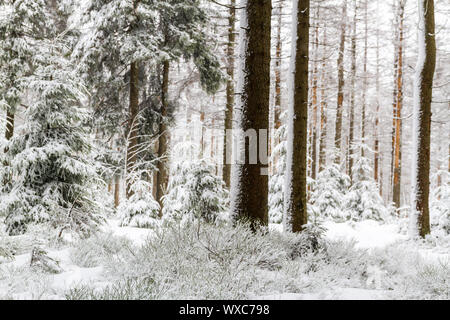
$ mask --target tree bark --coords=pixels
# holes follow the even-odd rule
[[[367,59],[368,53],[368,0],[364,1],[364,21],[365,25],[364,46],[364,50],[363,73],[363,84],[362,101],[361,124],[361,141],[364,145],[366,143],[365,138],[366,140],[366,106],[367,102],[366,99],[368,84],[367,62],[368,58]],[[361,156],[364,157],[365,155],[365,148],[361,148]]]
[[[325,49],[323,50],[322,60],[321,81],[321,89],[320,116],[321,114],[320,121],[320,130],[319,153],[319,172],[325,169],[326,165],[327,156],[326,155],[326,149],[327,127],[327,111],[326,86],[326,69],[327,71],[326,54]],[[324,26],[323,31],[323,37],[324,47],[325,48],[327,41],[326,32],[326,26]]]
[[[340,41],[337,64],[338,70],[338,88],[337,107],[336,111],[335,134],[335,163],[339,164],[341,160],[340,155],[341,155],[342,135],[343,108],[344,92],[344,57],[345,45],[346,29],[347,9],[347,5],[346,0],[344,0],[343,3],[342,19],[341,24],[341,32]]]
[[[317,115],[318,109],[318,68],[319,30],[318,23],[316,23],[314,28],[315,40],[314,39],[315,51],[313,65],[314,65],[312,75],[312,124],[311,128],[312,132],[311,141],[311,157],[312,161],[311,166],[311,177],[314,181],[316,179],[317,167],[317,134],[318,128],[317,123],[318,119]],[[317,20],[319,16],[319,6],[315,15]]]
[[[354,1],[355,6],[354,10],[355,10],[353,21],[353,33],[351,39],[351,81],[350,108],[349,112],[350,114],[349,126],[348,159],[348,175],[353,183],[353,175],[354,151],[354,135],[355,101],[355,94],[356,72],[356,28],[357,6],[356,1]]]
[[[430,170],[430,142],[431,108],[433,80],[436,64],[436,48],[435,33],[434,0],[419,0],[419,24],[418,28],[419,38],[419,56],[418,63],[416,68],[414,110],[414,129],[413,133],[414,139],[413,182],[412,215],[413,223],[418,229],[413,230],[414,235],[419,235],[423,237],[430,233],[429,202]]]
[[[114,207],[117,209],[120,203],[120,179],[117,175],[115,178],[114,189]]]
[[[402,128],[402,118],[403,90],[403,32],[404,12],[405,0],[400,0],[399,5],[399,27],[398,50],[397,58],[398,60],[397,67],[396,92],[397,96],[395,100],[396,104],[394,110],[394,138],[393,161],[393,179],[392,184],[393,188],[392,192],[393,196],[393,202],[396,208],[400,208],[400,195],[401,191],[400,187],[401,179],[401,148],[402,144],[401,140]]]
[[[244,141],[243,155],[250,154],[251,146],[256,147],[257,154],[267,153],[268,147],[267,134],[264,138],[260,133],[260,130],[268,131],[269,127],[270,74],[271,44],[271,11],[272,5],[271,0],[242,0],[241,33],[241,61],[239,81],[239,101],[237,110],[238,116],[236,117],[238,128],[246,132],[253,129],[256,133],[255,139],[251,138],[248,142]],[[264,158],[260,157],[256,164],[246,161],[233,166],[232,197],[232,210],[235,220],[245,220],[250,222],[254,231],[259,225],[268,225],[268,161],[267,156]]]
[[[168,133],[166,121],[168,105],[168,100],[169,76],[170,66],[169,61],[165,60],[163,63],[162,77],[161,108],[161,114],[162,120],[159,127],[158,150],[158,158],[160,159],[158,162],[158,170],[156,178],[156,199],[160,205],[161,211],[163,207],[162,197],[164,196],[165,191],[168,181],[167,157],[168,143]],[[162,215],[162,210],[159,214]]]
[[[304,226],[307,222],[307,136],[308,114],[308,84],[309,42],[309,24],[310,4],[310,0],[295,0],[293,8],[293,32],[291,62],[291,84],[290,93],[292,101],[289,107],[289,119],[286,182],[285,204],[284,227],[286,231],[295,232],[299,232],[303,230]]]
[[[234,77],[235,51],[235,40],[236,36],[235,34],[236,12],[236,0],[230,0],[230,4],[228,21],[229,25],[228,30],[227,57],[227,75],[228,77],[226,91],[225,126],[223,156],[223,179],[228,189],[230,188],[231,180],[231,165],[229,157],[227,157],[227,149],[230,153],[232,141],[227,138],[227,130],[231,130],[233,127],[233,111],[235,99]]]
[[[379,26],[378,22],[379,14],[379,0],[377,0],[377,16],[376,49],[376,112],[375,117],[374,140],[374,179],[378,184],[380,188],[380,195],[382,195],[382,186],[383,182],[380,178],[379,170],[380,154],[379,132],[380,114],[380,74],[379,43]]]
[[[136,162],[137,158],[138,138],[138,121],[137,117],[139,112],[139,81],[138,77],[139,71],[138,62],[132,62],[130,66],[130,82],[129,105],[128,135],[127,140],[128,140],[127,149],[127,170],[126,193],[127,198],[129,198],[133,195],[133,191],[131,189],[133,182],[133,172]]]

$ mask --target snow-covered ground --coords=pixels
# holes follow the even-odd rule
[[[103,266],[85,267],[78,265],[74,259],[69,244],[57,249],[48,249],[48,255],[59,262],[64,272],[57,274],[46,274],[30,268],[31,253],[29,252],[17,255],[13,261],[6,261],[0,262],[0,298],[25,299],[64,299],[68,290],[74,286],[87,285],[101,287],[108,284],[111,280],[110,274],[107,276]],[[326,239],[333,240],[355,241],[355,249],[378,250],[388,247],[405,246],[409,249],[415,250],[426,263],[435,264],[441,264],[450,263],[450,252],[448,242],[445,246],[409,240],[407,236],[401,233],[399,226],[392,224],[383,224],[373,221],[364,221],[357,223],[342,223],[326,222]],[[307,293],[295,293],[249,294],[249,298],[266,299],[288,299],[292,300],[315,299],[383,299],[390,298],[389,292],[374,285],[363,288],[344,287],[339,285],[328,287],[319,291]],[[129,227],[119,227],[118,220],[109,220],[107,225],[102,226],[102,232],[109,235],[128,239],[130,243],[138,247],[143,245],[147,239],[153,235],[152,230]],[[372,280],[376,285],[377,277],[382,277],[383,271],[375,266],[372,271],[368,270],[374,274]],[[271,226],[276,230],[280,226]],[[447,280],[450,285],[450,273]],[[371,282],[370,275],[367,282]]]

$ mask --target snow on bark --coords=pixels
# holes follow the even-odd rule
[[[419,235],[423,237],[430,232],[429,221],[429,209],[428,205],[429,187],[430,155],[430,139],[431,105],[433,77],[435,69],[436,58],[434,12],[434,5],[433,0],[420,0],[418,8],[419,17],[418,28],[418,46],[419,50],[414,87],[413,133],[413,146],[414,150],[413,154],[412,181],[412,205],[410,217],[410,234],[414,237]]]

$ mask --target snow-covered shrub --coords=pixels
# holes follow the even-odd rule
[[[442,185],[432,190],[430,200],[430,217],[432,230],[442,230],[446,235],[450,235],[450,183],[443,183]],[[440,178],[444,181],[450,181],[450,179],[447,177],[448,173],[446,172],[441,172],[439,173],[445,177]]]
[[[295,259],[304,255],[314,253],[318,253],[326,248],[326,242],[324,236],[326,229],[320,225],[316,224],[307,224],[302,232],[298,233],[282,233],[275,232],[270,235],[275,243],[279,244],[283,248],[282,251],[286,252],[287,256],[291,259]]]
[[[128,278],[120,280],[108,285],[104,288],[98,289],[93,288],[86,285],[82,285],[71,288],[65,295],[66,300],[155,300],[159,296],[155,294],[154,281],[149,277],[140,277],[138,278]]]
[[[121,221],[121,226],[131,226],[141,228],[156,228],[159,224],[159,217],[160,207],[157,201],[153,197],[151,191],[151,185],[149,182],[142,180],[137,180],[131,187],[132,193],[133,193],[131,197],[122,201],[118,208],[119,217]]]
[[[319,173],[315,182],[310,201],[312,213],[316,216],[323,218],[331,218],[337,221],[344,221],[348,219],[348,217],[343,209],[343,203],[350,184],[350,179],[337,164],[331,164]]]
[[[274,172],[269,179],[269,196],[268,200],[269,220],[270,223],[282,223],[284,208],[284,189],[285,183],[286,157],[287,148],[286,139],[286,125],[283,125],[274,132],[274,137],[279,143],[275,146],[271,155],[271,161],[274,166]],[[282,117],[283,118],[287,112],[283,112]]]
[[[381,221],[385,220],[388,216],[386,207],[384,205],[383,199],[381,198],[378,187],[372,176],[372,169],[369,163],[369,159],[365,157],[357,157],[353,167],[352,178],[352,185],[343,200],[345,216],[355,221],[370,219]]]
[[[165,221],[171,221],[175,220],[187,222],[196,219],[201,219],[207,222],[212,223],[226,220],[228,201],[228,192],[222,179],[214,174],[214,168],[204,160],[195,159],[184,159],[184,161],[176,163],[173,167],[171,177],[169,181],[167,194],[163,198],[163,217]]]
[[[112,260],[107,267],[109,272],[124,278],[134,278],[149,277],[154,280],[154,294],[160,299],[175,299],[179,298],[194,299],[237,299],[246,297],[250,287],[260,285],[256,274],[256,270],[277,270],[281,268],[287,256],[285,252],[278,247],[274,245],[267,233],[260,232],[254,233],[248,226],[239,224],[235,227],[225,224],[217,226],[199,221],[199,224],[171,224],[158,232],[154,238],[149,238],[145,245],[133,254],[125,264],[121,259]]]
[[[88,238],[78,241],[70,251],[70,257],[72,262],[80,267],[89,268],[96,267],[102,265],[105,261],[113,256],[128,255],[134,248],[132,242],[128,238],[115,236],[109,233],[97,233]]]
[[[29,90],[34,94],[24,115],[24,123],[19,132],[6,144],[7,152],[2,157],[1,161],[6,167],[1,178],[4,184],[0,201],[0,214],[6,217],[7,231],[12,235],[25,233],[28,223],[49,221],[58,229],[70,229],[85,235],[95,229],[102,219],[98,212],[94,196],[96,193],[97,175],[90,155],[91,143],[86,124],[90,116],[89,112],[81,106],[82,91],[77,80],[69,70],[68,61],[62,57],[64,49],[57,47],[52,43],[47,43],[48,52],[38,57],[42,60],[27,81]]]

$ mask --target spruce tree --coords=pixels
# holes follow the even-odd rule
[[[6,218],[7,231],[12,235],[24,233],[29,223],[49,221],[54,227],[64,229],[69,228],[84,234],[91,232],[102,219],[97,213],[95,199],[97,177],[91,154],[91,144],[86,124],[89,120],[90,114],[82,105],[80,101],[83,97],[83,89],[79,85],[79,79],[73,77],[64,47],[55,41],[42,41],[34,72],[27,79],[28,89],[32,97],[24,115],[25,121],[20,134],[13,137],[7,145],[7,151],[4,155],[4,162],[9,164],[4,173],[8,177],[2,191],[0,211]]]

